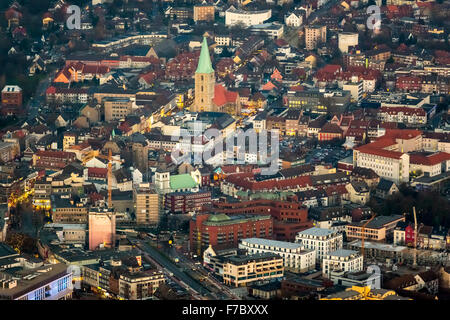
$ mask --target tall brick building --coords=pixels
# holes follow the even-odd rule
[[[251,214],[264,215],[271,215],[274,220],[273,223],[273,238],[280,241],[294,241],[296,234],[312,226],[312,222],[308,220],[308,209],[293,199],[288,201],[284,200],[275,200],[257,199],[259,200],[254,200],[235,202],[218,202],[214,203],[213,211],[231,215]]]
[[[23,104],[22,90],[19,86],[13,85],[6,85],[3,89],[1,93],[1,104],[2,108],[1,111],[3,115],[14,115],[22,112],[22,102]]]
[[[209,245],[233,246],[237,247],[240,239],[253,237],[271,239],[273,230],[273,218],[269,215],[238,215],[212,214],[197,214],[190,222],[190,250],[200,255]]]

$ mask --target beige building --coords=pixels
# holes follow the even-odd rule
[[[100,113],[97,107],[92,107],[88,105],[87,105],[80,111],[80,115],[83,116],[85,116],[89,121],[89,123],[96,123],[100,121]]]
[[[349,241],[356,239],[362,239],[363,236],[365,240],[374,241],[385,241],[387,236],[394,233],[394,230],[398,223],[398,222],[405,221],[405,217],[401,215],[394,215],[390,216],[379,216],[375,218],[365,226],[363,234],[362,232],[363,224],[365,224],[365,221],[357,222],[352,223],[346,226],[346,234]]]
[[[134,199],[136,220],[137,224],[153,225],[157,225],[159,223],[160,211],[162,207],[162,199],[155,189],[148,184],[140,184],[134,191],[133,195]]]
[[[204,3],[206,4],[202,4],[196,5],[194,7],[194,12],[193,20],[196,21],[214,21],[214,15],[215,13],[214,6],[209,4]]]
[[[367,203],[369,201],[370,197],[370,190],[366,182],[362,181],[354,181],[346,185],[346,189],[349,193],[350,201],[353,203],[361,204],[363,205]]]
[[[147,272],[129,273],[120,275],[119,282],[119,297],[128,300],[143,300],[147,298],[152,297],[161,284],[165,283],[165,279],[164,274],[160,271],[154,271],[152,272]]]
[[[348,53],[348,48],[352,46],[357,46],[358,44],[358,33],[344,32],[338,34],[338,44],[339,50],[343,53]]]
[[[327,38],[327,30],[326,26],[314,25],[310,25],[312,26],[306,26],[305,29],[305,41],[306,49],[308,50],[312,50],[316,49],[319,43],[325,43]]]
[[[88,219],[88,208],[81,203],[76,203],[72,200],[63,198],[53,195],[51,203],[52,211],[52,218],[54,223],[69,224],[83,224],[87,223]]]
[[[103,101],[104,103],[105,121],[118,120],[125,118],[129,114],[131,113],[132,109],[132,101],[127,98],[104,98]]]
[[[257,281],[266,280],[283,277],[284,273],[283,260],[280,256],[272,253],[261,253],[257,254],[240,256],[242,255],[227,257],[223,267],[223,280],[225,284],[237,287],[246,286],[249,284]]]

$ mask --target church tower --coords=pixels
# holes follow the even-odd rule
[[[195,98],[194,103],[191,108],[191,112],[213,111],[212,101],[214,97],[215,77],[215,73],[213,69],[209,53],[207,41],[206,37],[203,38],[202,46],[197,68],[195,74]]]

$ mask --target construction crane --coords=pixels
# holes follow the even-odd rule
[[[376,213],[373,213],[370,219],[367,221],[362,225],[361,234],[361,254],[363,258],[363,262],[365,260],[364,257],[364,243],[365,237],[364,233],[365,231],[365,227],[376,217]]]
[[[100,155],[95,156],[98,158],[105,159],[109,160],[108,161],[108,165],[107,169],[108,169],[107,173],[108,185],[108,208],[112,208],[112,162],[115,161],[121,163],[123,162],[120,160],[112,159],[112,153],[111,149],[109,149],[108,154],[108,156]]]
[[[414,244],[413,263],[413,267],[417,267],[417,244],[418,234],[423,226],[422,222],[420,226],[418,229],[417,223],[417,219],[415,207],[413,207],[414,223]]]

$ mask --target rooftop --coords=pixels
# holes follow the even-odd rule
[[[348,257],[355,254],[358,254],[358,252],[353,250],[340,249],[329,253],[328,255],[338,257]]]
[[[305,235],[318,237],[322,237],[334,234],[335,234],[338,232],[328,229],[314,227],[305,230],[298,233],[298,235]]]
[[[294,250],[297,249],[302,248],[301,244],[289,242],[272,240],[268,239],[254,238],[245,238],[247,239],[242,239],[241,242],[245,242],[251,244],[261,245],[270,246],[288,249]]]

